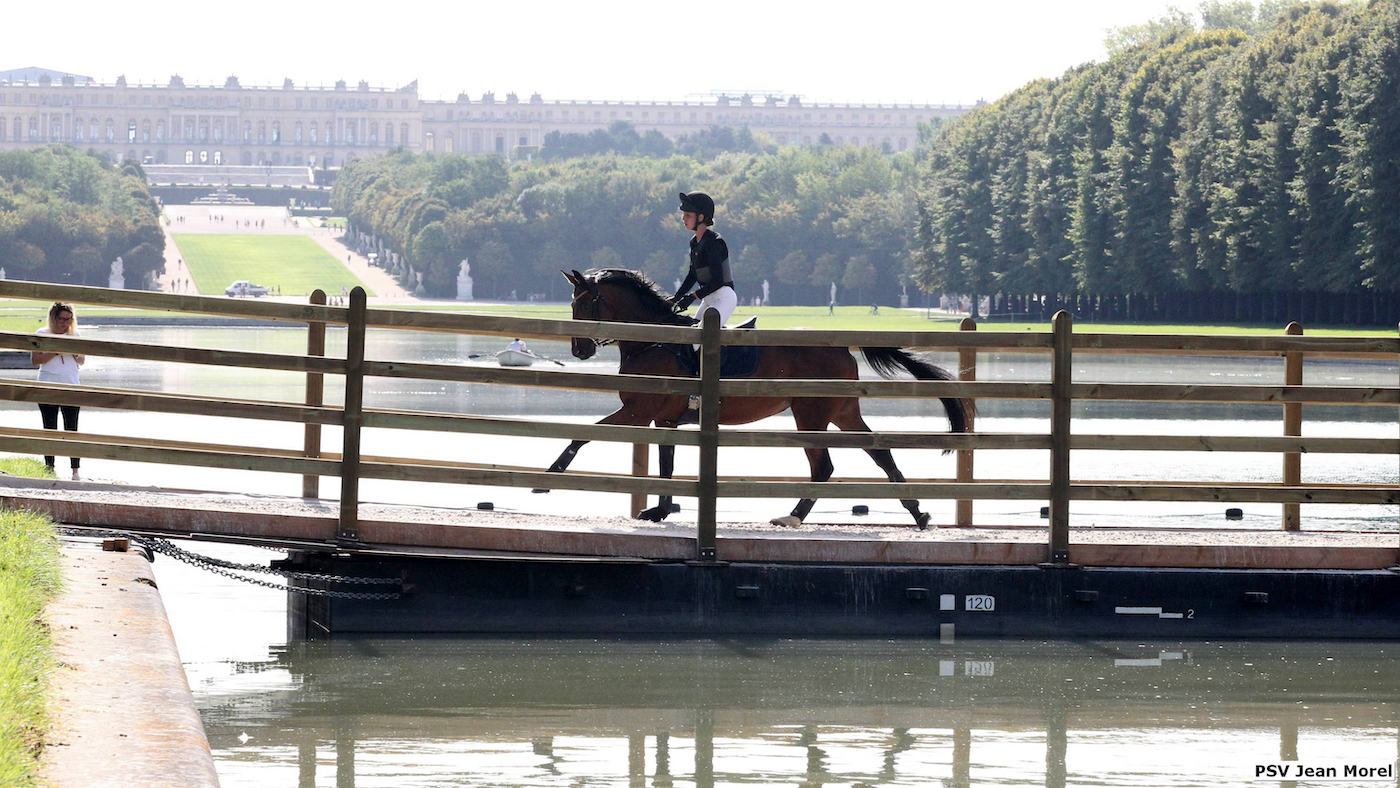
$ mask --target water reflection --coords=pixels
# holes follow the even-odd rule
[[[378,786],[427,785],[567,785],[1038,786],[1097,785],[1199,786],[1244,783],[1252,777],[1252,766],[1290,756],[1313,761],[1387,763],[1395,758],[1397,690],[1393,645],[1370,643],[1214,643],[834,641],[632,641],[562,640],[375,640],[308,643],[274,649],[269,660],[240,667],[264,675],[258,685],[203,699],[203,716],[225,785],[268,784],[266,767],[280,765],[292,785]]]

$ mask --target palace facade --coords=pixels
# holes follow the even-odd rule
[[[586,134],[624,120],[643,134],[654,129],[672,140],[713,126],[744,127],[768,134],[778,145],[877,145],[896,152],[916,145],[918,124],[932,118],[957,116],[973,107],[961,105],[865,104],[808,104],[795,96],[716,96],[696,101],[545,101],[538,93],[521,102],[513,92],[499,102],[491,92],[475,100],[462,93],[455,101],[423,100],[415,82],[400,88],[372,87],[362,80],[352,89],[343,80],[330,87],[296,86],[289,78],[279,87],[241,85],[235,76],[221,85],[188,85],[177,75],[164,84],[130,84],[123,76],[109,84],[40,69],[37,78],[6,79],[0,71],[0,151],[58,142],[101,151],[115,161],[125,158],[154,164],[339,166],[351,158],[373,155],[400,146],[419,152],[497,153],[512,157],[536,150],[551,131]]]

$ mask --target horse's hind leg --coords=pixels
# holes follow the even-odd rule
[[[791,406],[797,429],[823,431],[831,422],[831,411],[837,404],[824,398],[793,399]],[[811,470],[811,481],[816,482],[824,482],[829,480],[834,472],[829,450],[824,448],[805,449]],[[771,520],[771,524],[791,527],[796,527],[804,521],[816,502],[816,498],[802,498],[789,515]]]
[[[859,411],[859,401],[852,399],[849,403],[855,403],[842,409],[832,421],[843,431],[872,432]],[[892,453],[889,449],[865,449],[867,453],[886,474],[889,481],[896,483],[904,483],[906,479],[895,463]],[[922,531],[926,529],[931,519],[931,514],[921,511],[919,501],[912,499],[901,499],[901,503],[912,515],[918,528]]]
[[[831,461],[829,449],[804,449],[807,455],[811,469],[811,481],[816,482],[824,482],[829,480],[834,472],[834,466]],[[802,498],[788,516],[771,519],[770,524],[792,527],[797,527],[803,522],[814,506],[817,499],[813,498]]]

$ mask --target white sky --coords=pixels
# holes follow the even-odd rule
[[[74,72],[110,82],[122,73],[131,81],[164,83],[177,71],[190,84],[222,84],[225,77],[236,73],[243,84],[331,84],[338,78],[394,88],[417,78],[424,98],[452,98],[465,89],[475,100],[485,91],[544,94],[544,98],[682,100],[715,91],[781,91],[815,101],[968,103],[997,97],[1034,78],[1056,76],[1075,64],[1104,58],[1102,42],[1107,28],[1140,23],[1163,15],[1171,0],[887,0],[883,2],[656,1],[414,2],[342,0],[279,3],[233,2],[116,5],[82,0],[60,4],[8,3],[0,12],[6,43],[0,50],[0,70],[35,66]]]

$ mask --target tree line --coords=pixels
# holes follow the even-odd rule
[[[146,189],[145,175],[138,163],[129,160],[116,167],[102,154],[90,151],[85,153],[65,145],[53,144],[37,149],[0,152],[0,264],[7,277],[106,287],[111,262],[122,256],[125,281],[138,286],[163,268],[165,237],[160,226],[159,207]]]
[[[761,282],[770,281],[770,304],[826,304],[834,282],[842,303],[891,303],[897,300],[915,244],[915,192],[920,177],[916,150],[893,155],[873,147],[777,146],[762,132],[716,128],[671,143],[620,124],[588,135],[550,135],[538,159],[509,162],[498,156],[397,152],[347,163],[336,180],[330,203],[358,229],[374,234],[421,272],[429,295],[452,297],[461,259],[469,258],[477,296],[489,298],[540,292],[557,299],[565,294],[560,268],[625,267],[640,270],[668,289],[685,274],[688,246],[678,213],[677,192],[703,190],[717,199],[717,229],[728,241],[740,299],[762,296]]]
[[[1202,6],[1203,30],[1182,13],[1110,36],[1110,57],[1028,85],[957,120],[931,145],[918,188],[918,247],[909,274],[923,288],[994,294],[994,311],[1046,311],[1049,304],[1070,306],[1099,319],[1183,319],[1396,324],[1400,273],[1400,5],[1392,0],[1262,7],[1214,0]]]

